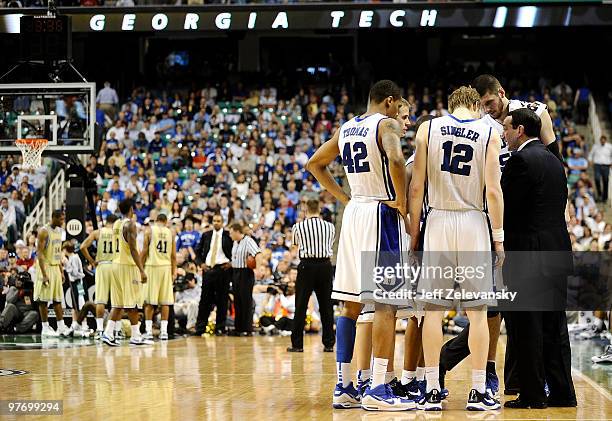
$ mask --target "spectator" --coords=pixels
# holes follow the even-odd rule
[[[195,330],[201,293],[201,287],[197,286],[197,281],[193,273],[185,273],[184,269],[179,268],[177,271],[179,276],[184,276],[186,281],[185,289],[177,291],[175,297],[174,309],[175,317],[187,319],[186,328],[189,333],[195,333]]]
[[[6,304],[0,316],[0,333],[12,333],[14,329],[18,333],[24,333],[30,331],[38,321],[38,312],[34,309],[32,296],[33,290],[33,285],[30,275],[26,272],[21,272],[19,276],[13,277],[13,285],[2,285],[7,289],[6,298]]]
[[[601,202],[607,202],[608,198],[609,173],[612,162],[612,144],[608,143],[606,135],[602,135],[599,144],[593,145],[588,158],[590,164],[594,164],[594,168],[595,184],[597,192],[597,200]]]
[[[115,90],[111,86],[110,82],[106,81],[104,84],[104,88],[99,91],[96,98],[96,102],[99,109],[100,109],[111,118],[114,119],[116,111],[116,106],[119,102],[118,96]]]
[[[567,159],[567,164],[569,171],[568,184],[573,185],[579,178],[581,173],[587,170],[588,166],[588,161],[583,157],[583,153],[582,149],[578,148],[574,148],[572,152],[572,156]]]

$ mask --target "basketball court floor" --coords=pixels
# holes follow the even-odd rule
[[[612,365],[592,365],[589,358],[602,349],[592,342],[573,343],[573,375],[579,406],[571,409],[550,408],[543,410],[503,410],[484,413],[466,412],[464,407],[470,381],[469,360],[465,361],[447,376],[450,394],[442,413],[425,413],[421,411],[374,413],[359,409],[332,410],[331,395],[336,379],[333,353],[323,353],[319,336],[306,335],[304,354],[290,354],[285,351],[290,338],[270,337],[236,338],[227,337],[183,338],[162,342],[146,348],[131,348],[126,344],[118,348],[110,348],[90,340],[45,339],[42,344],[38,335],[22,337],[0,336],[0,370],[1,378],[0,400],[15,399],[63,400],[63,419],[68,420],[265,420],[269,419],[282,420],[406,420],[429,419],[523,420],[612,419]],[[501,357],[505,347],[505,337],[501,339],[498,352]],[[403,336],[397,335],[397,345],[400,350]],[[29,416],[28,419],[50,419],[46,416]],[[396,368],[401,366],[401,354],[396,357]],[[19,419],[14,416],[3,415],[0,419]],[[503,361],[498,367],[498,374],[503,373]]]

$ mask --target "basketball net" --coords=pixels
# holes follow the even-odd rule
[[[26,170],[38,168],[42,166],[42,153],[48,144],[48,139],[17,139],[15,143],[20,150],[23,158],[22,169]]]

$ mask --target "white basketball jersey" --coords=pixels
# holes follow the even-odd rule
[[[494,119],[489,115],[485,114],[483,121],[498,132],[501,138],[502,142],[499,159],[502,172],[507,161],[511,157],[511,152],[509,151],[507,143],[504,138],[503,131],[503,125],[498,121]],[[527,108],[535,112],[539,116],[541,116],[543,112],[547,110],[547,106],[540,102],[536,101],[532,103],[518,100],[509,100],[509,113],[517,109]]]
[[[430,121],[428,148],[427,174],[428,178],[428,203],[431,208],[443,210],[484,210],[485,170],[485,157],[492,130],[493,129],[481,120],[460,120],[450,115],[437,118]]]
[[[351,191],[351,197],[378,200],[394,200],[395,194],[390,176],[388,159],[378,142],[378,125],[381,120],[388,117],[379,113],[362,117],[356,117],[341,125],[338,146]]]

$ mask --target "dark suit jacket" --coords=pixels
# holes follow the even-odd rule
[[[528,144],[520,151],[512,154],[504,169],[501,182],[504,201],[504,227],[505,237],[504,246],[508,257],[504,267],[504,282],[511,288],[521,282],[536,288],[543,292],[552,287],[551,281],[556,284],[556,289],[564,290],[563,277],[572,272],[571,244],[565,220],[565,210],[567,199],[567,182],[563,166],[559,160],[537,139]]]
[[[202,235],[201,239],[195,251],[196,255],[196,261],[199,265],[205,263],[208,254],[210,250],[211,242],[212,240],[213,230],[211,230],[206,232]],[[222,249],[225,256],[231,261],[232,257],[232,253],[233,241],[232,241],[228,231],[224,230],[222,237]]]

